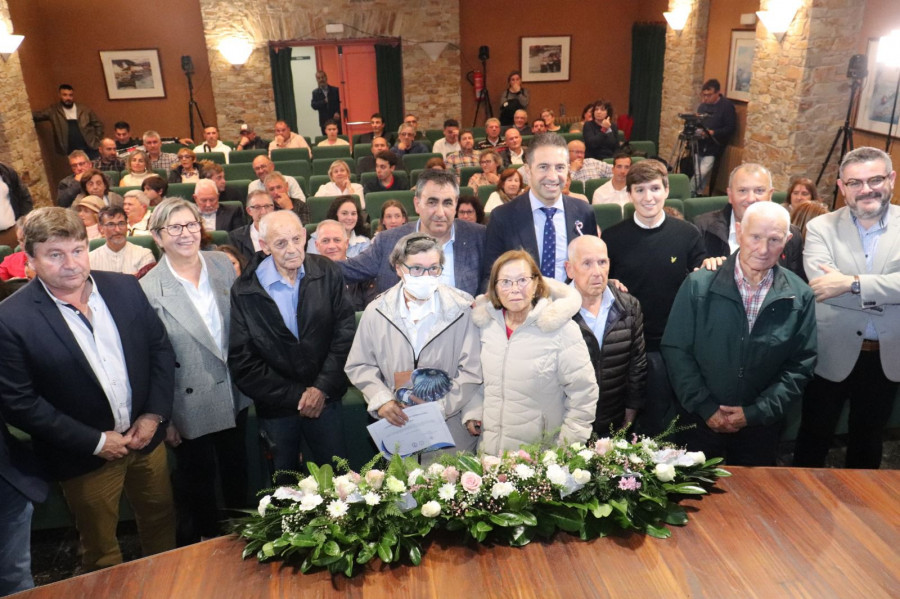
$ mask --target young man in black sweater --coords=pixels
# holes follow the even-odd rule
[[[634,218],[620,223],[602,232],[602,238],[607,244],[611,265],[610,278],[619,280],[640,301],[644,317],[644,330],[648,367],[645,409],[636,419],[636,428],[644,434],[655,435],[664,429],[674,415],[674,397],[659,349],[660,343],[675,296],[687,275],[700,266],[707,253],[699,231],[692,224],[673,218],[667,218],[663,208],[669,192],[667,171],[664,165],[654,160],[645,160],[633,164],[626,177],[626,188],[635,207]]]

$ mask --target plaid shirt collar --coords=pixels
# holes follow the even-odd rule
[[[770,268],[759,284],[755,286],[747,280],[741,268],[739,256],[735,256],[735,268],[734,279],[739,292],[741,296],[748,322],[748,327],[751,332],[764,300],[772,285],[774,280],[774,267]]]

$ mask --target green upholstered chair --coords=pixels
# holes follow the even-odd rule
[[[229,164],[242,163],[251,163],[257,156],[269,154],[266,149],[255,149],[251,150],[235,150],[229,154]]]
[[[286,161],[301,160],[310,161],[310,156],[309,151],[305,148],[277,148],[272,150],[270,157],[273,162]]]
[[[474,188],[467,186],[460,186],[459,191],[459,195],[461,196],[465,195],[474,196],[475,192]]]
[[[212,243],[217,246],[227,244],[229,243],[228,231],[217,230],[209,232],[212,239]]]
[[[443,129],[429,129],[425,131],[426,139],[431,140],[429,141],[436,142],[444,137]]]
[[[351,157],[351,151],[350,146],[312,146],[313,160],[320,159],[331,159],[331,161],[341,158],[347,159]]]
[[[583,141],[583,136],[581,132],[576,132],[572,133],[562,133],[562,137],[566,140],[567,143],[571,141],[576,140]]]
[[[629,144],[634,152],[639,152],[644,154],[649,157],[657,155],[656,148],[656,144],[652,141],[642,141],[630,141]]]
[[[784,205],[788,200],[786,191],[777,191],[773,193],[772,201]]]
[[[1,260],[15,252],[14,249],[7,245],[0,245],[0,260]]]
[[[177,154],[178,151],[186,146],[176,142],[161,143],[161,152],[166,153],[170,153]]]
[[[231,163],[229,164],[223,165],[223,168],[226,180],[234,180],[243,179],[252,180],[256,179],[256,175],[252,167],[251,163]]]
[[[321,221],[326,219],[328,210],[331,204],[337,196],[324,196],[316,197],[315,196],[307,198],[307,202],[310,213],[310,224],[316,224]],[[355,194],[351,196],[360,202],[360,199],[358,195]]]
[[[124,197],[125,193],[129,191],[136,190],[141,190],[140,186],[111,186],[109,190]]]
[[[309,180],[309,195],[314,197],[319,188],[323,185],[327,184],[330,180],[328,175],[312,175]]]
[[[167,197],[179,197],[189,201],[193,201],[193,195],[196,184],[192,182],[190,183],[170,183],[168,186]]]
[[[383,192],[371,192],[366,195],[366,212],[373,217],[380,217],[382,205],[387,201],[391,199],[397,200],[401,202],[407,210],[407,214],[411,216],[415,213],[413,199],[416,192],[410,191],[387,191]]]
[[[584,181],[574,180],[570,184],[570,192],[584,195]]]
[[[483,171],[480,166],[465,166],[460,168],[459,185],[467,185],[471,176],[477,173],[482,173]]]
[[[414,169],[409,172],[410,178],[410,183],[411,187],[415,187],[419,176],[425,169]]]
[[[472,127],[471,130],[476,141],[476,142],[480,140],[485,138],[486,134],[485,127]]]
[[[728,204],[728,196],[712,196],[710,197],[705,197],[689,198],[684,201],[684,210],[685,219],[692,222],[700,215],[706,213],[721,210],[724,206]]]
[[[222,165],[226,164],[225,156],[224,152],[195,152],[196,161],[199,162],[204,160],[208,160],[216,163]]]
[[[312,166],[310,162],[306,160],[291,160],[289,161],[283,161],[275,162],[275,170],[285,175],[289,175],[296,178],[302,177],[308,180],[313,173]],[[332,161],[328,161],[329,166]],[[327,167],[325,173],[327,175]]]
[[[356,143],[353,148],[353,156],[357,159],[361,157],[371,155],[371,143]]]
[[[103,172],[109,180],[110,187],[117,186],[119,182],[122,174],[118,171],[103,171]]]
[[[226,179],[226,189],[236,189],[243,205],[246,201],[248,193],[248,189],[251,179],[238,179],[231,181]]]
[[[613,203],[602,204],[592,205],[597,224],[600,228],[601,232],[606,230],[610,227],[622,221],[623,217],[622,207],[617,204]]]
[[[349,163],[352,159],[348,156],[341,156],[343,157],[327,158],[317,158],[312,161],[312,175],[327,175],[332,163],[336,160],[343,159]]]
[[[319,143],[328,137],[324,135],[316,135],[312,140],[311,146]],[[337,137],[344,140],[349,142],[350,140],[349,136],[345,134],[339,134]],[[309,135],[306,140],[310,141]]]
[[[156,259],[159,260],[161,253],[154,240],[151,235],[141,235],[139,236],[135,236],[127,237],[127,241],[144,248],[150,249]]]
[[[684,174],[679,173],[675,174],[670,174],[668,178],[669,182],[669,198],[685,200],[691,197],[691,190],[690,179]]]
[[[441,158],[443,154],[437,153],[423,153],[421,154],[407,154],[403,156],[401,161],[403,168],[409,172],[415,169],[424,169],[427,162],[433,158]]]
[[[596,189],[600,187],[610,180],[607,178],[599,178],[597,179],[590,179],[584,182],[584,194],[591,200]]]

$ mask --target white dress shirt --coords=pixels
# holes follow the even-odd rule
[[[89,257],[92,270],[98,270],[116,272],[126,274],[134,274],[138,272],[145,266],[155,261],[151,250],[136,245],[126,241],[125,246],[117,252],[112,250],[107,243],[90,252]]]
[[[199,256],[202,266],[198,286],[177,274],[168,261],[165,262],[171,273],[184,289],[191,303],[202,320],[219,350],[223,359],[227,359],[227,345],[223,335],[223,326],[222,317],[215,299],[215,295],[210,284],[208,270],[202,252]]]
[[[547,218],[540,208],[547,207],[557,208],[553,218],[556,240],[555,263],[555,269],[554,280],[565,281],[567,277],[565,271],[565,263],[567,256],[567,241],[566,222],[562,194],[558,197],[552,206],[546,206],[534,195],[533,191],[529,191],[529,196],[537,244],[538,257],[537,262],[540,266],[542,257],[544,230]]]

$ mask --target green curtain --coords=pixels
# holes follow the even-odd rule
[[[378,44],[374,45],[376,62],[376,76],[378,89],[379,111],[383,116],[387,131],[396,131],[402,122],[403,115],[402,49],[399,43],[393,44]]]
[[[270,61],[276,114],[277,120],[283,120],[290,126],[292,131],[297,131],[298,127],[291,66],[291,56],[292,52],[290,47],[277,49],[270,47]]]
[[[662,150],[658,147],[664,63],[666,46],[666,24],[646,23],[636,23],[632,30],[632,65],[631,69],[629,114],[635,119],[631,139],[638,140],[650,140],[657,144],[657,152],[662,156]]]

